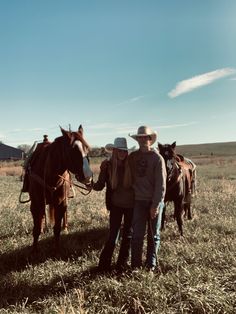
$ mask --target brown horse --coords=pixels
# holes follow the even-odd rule
[[[162,145],[163,144],[159,143],[158,144],[159,151],[165,161],[167,173],[166,191],[165,200],[165,206],[163,211],[162,220],[162,229],[164,228],[165,216],[165,211],[167,202],[174,201],[174,217],[177,221],[178,227],[181,235],[183,235],[183,221],[182,217],[184,213],[188,219],[192,219],[191,206],[191,196],[195,193],[196,173],[196,165],[189,159],[187,159],[180,155],[176,154],[175,150],[176,146],[176,141],[175,143]]]
[[[69,194],[70,190],[71,180],[70,172],[74,174],[77,180],[89,187],[92,181],[92,172],[89,166],[87,154],[89,147],[83,136],[83,130],[81,125],[77,132],[66,131],[61,127],[62,136],[56,138],[53,142],[48,145],[43,145],[37,149],[35,151],[30,159],[28,170],[29,172],[29,192],[31,204],[30,208],[33,218],[33,250],[37,250],[38,246],[38,240],[41,232],[45,214],[45,208],[48,203],[50,210],[54,212],[54,228],[53,226],[56,249],[59,249],[59,242],[62,220],[66,213]]]

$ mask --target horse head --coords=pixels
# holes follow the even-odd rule
[[[170,181],[174,175],[175,174],[176,164],[176,154],[175,150],[176,146],[176,142],[171,143],[173,144],[164,144],[158,143],[158,148],[160,153],[164,159],[165,161],[167,173],[167,180]]]
[[[78,181],[86,185],[90,185],[92,181],[92,172],[89,165],[89,157],[88,159],[89,146],[83,136],[83,129],[81,124],[77,132],[67,131],[60,126],[64,142],[64,146],[65,158],[66,166],[69,171],[73,173]]]

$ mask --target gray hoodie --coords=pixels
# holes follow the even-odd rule
[[[131,172],[134,191],[135,196],[135,200],[147,200],[152,202],[151,207],[156,209],[161,201],[162,203],[164,200],[166,189],[166,169],[164,160],[162,156],[158,152],[153,150],[147,152],[143,152],[140,150],[131,153],[128,157]]]

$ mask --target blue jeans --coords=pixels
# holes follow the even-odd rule
[[[144,238],[147,228],[147,243],[146,262],[146,266],[151,268],[156,266],[157,262],[157,254],[160,244],[160,233],[163,205],[162,203],[159,209],[159,213],[157,217],[153,219],[150,218],[151,201],[140,200],[136,200],[134,207],[132,227],[133,227],[133,232],[131,244],[131,266],[134,268],[142,266],[142,259]]]
[[[110,267],[113,253],[119,236],[122,220],[124,216],[124,221],[122,239],[119,252],[117,263],[118,266],[124,266],[127,262],[129,257],[131,241],[132,232],[131,225],[132,227],[132,222],[133,208],[123,208],[112,206],[110,210],[110,227],[109,236],[100,256],[99,267],[106,269]]]

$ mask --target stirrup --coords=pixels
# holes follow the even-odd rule
[[[23,204],[26,203],[30,202],[30,198],[27,200],[22,200],[22,194],[24,193],[26,193],[21,190],[19,197],[19,202]]]

